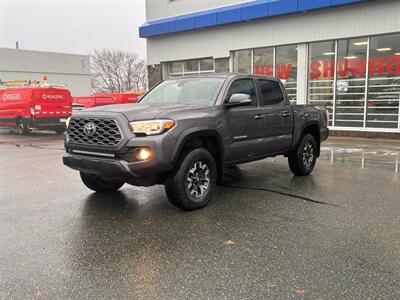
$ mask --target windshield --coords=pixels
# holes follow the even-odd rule
[[[180,78],[178,79],[173,79],[165,81],[149,92],[140,102],[144,104],[156,104],[160,105],[165,104],[176,104],[191,105],[210,106],[214,105],[219,92],[222,85],[226,78]]]

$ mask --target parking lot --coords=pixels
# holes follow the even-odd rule
[[[61,298],[126,299],[400,299],[400,141],[332,138],[323,144],[321,157],[313,174],[308,177],[293,177],[284,158],[273,158],[241,166],[239,177],[219,187],[213,200],[203,209],[191,212],[182,212],[168,202],[162,186],[147,188],[126,186],[117,193],[101,195],[90,192],[80,181],[78,173],[62,166],[63,137],[48,133],[37,133],[24,137],[5,131],[0,131],[0,256],[1,262],[0,299],[57,299]]]

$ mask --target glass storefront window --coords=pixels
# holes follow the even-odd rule
[[[366,127],[373,128],[398,128],[400,100],[400,34],[396,34],[384,36],[371,37],[370,42],[369,76],[368,91],[367,114],[366,119]]]
[[[214,60],[215,69],[215,73],[229,73],[229,58],[219,58]]]
[[[400,33],[387,35],[368,37],[360,37],[311,43],[308,44],[308,62],[307,103],[318,106],[325,106],[330,114],[329,126],[337,127],[358,128],[400,129]],[[297,103],[297,64],[298,60],[297,45],[269,47],[248,50],[232,51],[233,71],[239,73],[252,73],[278,77],[285,85],[292,103]]]
[[[333,96],[334,98],[333,90],[335,67],[335,41],[326,41],[328,42],[309,43],[309,56],[308,79],[308,103],[312,105],[325,106],[330,114],[329,126],[332,126],[333,114]]]
[[[368,46],[368,38],[360,38],[358,39],[353,39],[339,40],[337,46],[338,51],[337,56],[337,67],[336,94],[335,117],[335,126],[350,127],[363,127],[364,121],[365,92],[366,84],[366,65]]]
[[[185,61],[175,62],[171,62],[167,64],[168,68],[168,76],[173,77],[189,75],[205,73],[214,73],[214,58],[206,58],[204,59],[191,60]]]
[[[252,50],[242,50],[238,51],[234,51],[233,54],[233,72],[236,73],[251,73],[251,68]]]
[[[269,76],[274,76],[274,48],[263,48],[259,49],[255,49],[254,52],[254,73],[257,74]]]
[[[183,73],[184,71],[183,66],[184,66],[183,62],[173,62],[168,64],[168,70],[170,74]]]
[[[297,51],[297,45],[290,45],[288,46],[284,46],[276,47],[276,55],[275,76],[279,78],[284,84],[286,88],[288,93],[289,99],[292,103],[296,103],[297,99],[297,62],[298,58]]]
[[[200,61],[200,71],[212,71],[214,70],[214,66],[213,63],[214,65],[213,59],[203,59],[201,60]]]
[[[195,60],[191,61],[186,61],[184,64],[184,71],[185,73],[194,72],[198,72],[199,70],[199,64],[198,60]]]
[[[289,99],[292,103],[296,103],[297,99],[297,62],[298,60],[297,45],[290,45],[288,46],[270,47],[251,50],[241,50],[233,52],[233,72],[238,73],[253,73],[262,75],[278,77],[284,84],[288,92]]]

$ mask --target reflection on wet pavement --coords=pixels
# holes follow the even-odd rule
[[[353,139],[337,138],[331,138],[329,141],[321,145],[321,159],[328,160],[333,164],[344,163],[351,164],[362,169],[367,168],[376,168],[395,171],[393,172],[400,173],[400,141],[394,141],[390,143],[386,142],[381,144],[379,140],[358,140],[359,144],[355,144]]]
[[[204,209],[184,213],[168,202],[163,186],[144,188],[125,185],[119,192],[107,194],[92,193],[82,185],[78,173],[63,166],[61,158],[64,152],[62,137],[51,133],[34,133],[27,137],[0,133],[0,299],[250,299],[400,299],[400,252],[399,173],[393,173],[400,151],[400,141],[386,141],[355,139],[331,138],[322,145],[322,157],[311,176],[293,176],[284,157],[276,157],[254,162],[226,171],[233,180],[216,189],[215,197]]]

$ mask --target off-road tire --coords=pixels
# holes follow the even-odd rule
[[[170,177],[165,183],[165,190],[170,202],[180,209],[188,211],[198,209],[205,206],[212,197],[217,183],[217,169],[215,160],[208,150],[201,148],[197,148],[190,151],[185,151],[181,156],[173,172]],[[195,177],[192,172],[198,166],[201,174],[204,170],[208,170],[207,174],[208,182],[207,188],[204,190],[204,194],[198,196],[190,194],[193,192],[198,193],[190,189],[191,178]],[[196,186],[204,186],[205,179],[206,175],[200,174],[203,178]],[[196,182],[201,177],[197,176]],[[200,188],[201,193],[203,193]]]
[[[30,132],[29,128],[26,123],[23,119],[18,119],[17,122],[16,127],[18,134],[23,135],[28,135]]]
[[[305,176],[310,174],[314,169],[317,157],[317,144],[315,138],[310,134],[305,134],[302,138],[296,149],[290,152],[288,156],[288,160],[290,169],[292,173],[298,176]],[[312,153],[312,157],[309,157],[310,153]]]
[[[124,182],[120,181],[113,181],[107,180],[96,175],[83,172],[80,172],[80,176],[83,183],[90,189],[96,192],[103,193],[115,192],[116,191],[120,189],[124,184]]]

